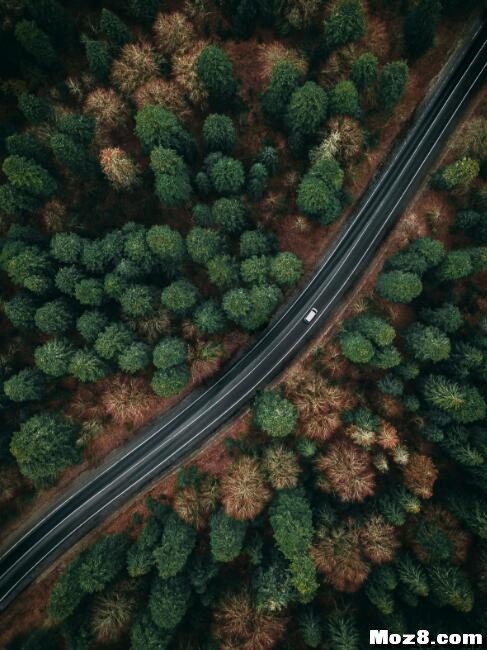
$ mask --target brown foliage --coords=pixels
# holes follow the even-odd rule
[[[159,66],[152,46],[149,42],[128,43],[122,48],[120,56],[112,63],[111,79],[114,85],[124,94],[129,94],[133,92],[135,88],[151,78],[157,76],[159,70]]]
[[[189,524],[198,530],[203,530],[207,524],[208,518],[211,513],[214,509],[218,498],[219,489],[216,480],[211,477],[206,477],[198,487],[188,486],[178,490],[175,495],[173,503],[173,508],[180,517]]]
[[[336,440],[330,444],[326,454],[318,457],[315,465],[319,471],[323,471],[331,486],[341,500],[347,502],[359,502],[374,493],[375,485],[375,475],[370,462],[369,454],[352,443],[344,440]]]
[[[97,124],[109,129],[122,126],[127,122],[128,116],[127,108],[121,97],[112,89],[102,88],[100,87],[93,90],[86,98],[84,105],[84,112],[96,119]]]
[[[132,329],[137,332],[140,337],[149,344],[153,345],[160,339],[161,335],[170,334],[171,332],[171,322],[167,311],[161,307],[155,315],[145,318],[138,319],[135,321],[130,320],[126,321],[128,326]]]
[[[137,185],[140,180],[140,170],[137,164],[130,158],[126,152],[119,148],[110,148],[103,148],[100,153],[100,165],[105,175],[116,189],[129,189]]]
[[[135,89],[133,95],[134,101],[138,109],[142,108],[144,105],[149,104],[161,105],[170,110],[183,119],[188,117],[191,113],[187,103],[185,100],[179,87],[175,82],[163,79],[158,77],[153,77]]]
[[[179,12],[168,14],[160,12],[157,16],[153,26],[154,40],[157,49],[163,54],[170,57],[176,53],[182,53],[188,49],[194,39],[194,30],[192,24],[185,15]]]
[[[205,88],[197,76],[196,67],[197,60],[202,51],[208,44],[204,41],[196,41],[188,52],[177,54],[173,57],[173,72],[175,79],[181,88],[183,88],[190,102],[194,105],[203,109],[206,108],[208,100],[208,94]]]
[[[49,233],[61,232],[66,230],[66,205],[59,199],[55,198],[45,202],[41,215],[44,226]]]
[[[135,426],[143,423],[145,416],[151,407],[154,401],[154,397],[149,390],[143,378],[131,378],[122,376],[112,378],[101,398],[106,414],[111,416],[114,422],[119,423],[131,423]]]
[[[311,550],[311,555],[319,572],[325,575],[327,580],[338,590],[350,593],[357,591],[365,581],[370,573],[371,567],[362,555],[360,547],[360,528],[353,520],[349,520],[339,527],[330,531],[323,531],[322,538]]]
[[[287,449],[282,445],[278,445],[267,448],[264,454],[263,465],[272,486],[276,489],[282,489],[296,487],[301,470],[295,453],[291,450]]]
[[[399,444],[400,440],[396,429],[393,425],[386,421],[382,419],[379,430],[377,434],[377,442],[383,449],[388,450],[393,449]]]
[[[92,629],[98,641],[105,643],[117,641],[127,628],[131,620],[135,602],[133,596],[129,593],[127,589],[119,588],[106,593],[101,594],[97,596],[94,603],[92,621]]]
[[[271,497],[271,493],[265,482],[257,460],[249,456],[241,456],[233,463],[228,472],[221,480],[221,496],[224,509],[226,514],[238,520],[252,520],[261,512]]]
[[[424,454],[414,453],[409,456],[409,463],[404,467],[403,472],[404,482],[406,486],[412,493],[421,498],[428,499],[432,497],[434,484],[438,476],[438,471],[430,457]]]
[[[237,649],[242,650],[265,650],[274,648],[285,632],[287,621],[284,617],[256,610],[248,590],[244,590],[234,595],[224,598],[214,612],[214,636],[220,643],[219,647],[223,650]]]
[[[303,77],[307,75],[308,63],[304,56],[303,56],[295,50],[287,47],[277,40],[273,42],[262,44],[259,48],[259,57],[261,64],[259,68],[259,73],[262,80],[266,83],[270,80],[273,69],[277,64],[284,63],[292,64]]]
[[[337,152],[339,159],[346,163],[349,163],[358,157],[362,151],[364,142],[363,130],[358,122],[352,118],[347,116],[340,116],[331,119],[328,123],[330,131],[339,133],[338,151]]]
[[[377,515],[370,518],[360,532],[360,540],[364,554],[373,564],[382,564],[391,562],[394,557],[395,552],[400,545],[396,535],[394,526],[386,523],[382,516]]]

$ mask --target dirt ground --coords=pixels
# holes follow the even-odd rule
[[[315,350],[328,342],[343,321],[357,310],[364,298],[372,293],[376,277],[387,257],[410,240],[422,234],[429,234],[445,240],[448,236],[448,226],[453,213],[451,207],[441,195],[425,186],[410,207],[402,216],[382,246],[372,265],[317,339],[307,348],[287,371],[295,373],[301,364],[305,365]],[[144,517],[148,513],[143,501],[148,497],[172,496],[177,475],[175,471],[146,490],[84,538],[29,586],[0,617],[0,646],[17,634],[45,624],[44,609],[52,586],[65,565],[85,546],[101,535],[128,529],[134,512],[138,512]],[[410,118],[431,81],[440,69],[452,42],[458,40],[458,26],[445,24],[440,31],[437,46],[424,57],[424,63],[416,70],[411,71],[407,92],[394,117],[382,130],[380,146],[362,160],[353,182],[348,188],[355,200],[362,193],[390,148],[392,142]],[[85,470],[93,467],[110,452],[133,435],[132,429],[121,424],[110,426],[101,438],[95,440],[84,463],[66,472],[57,486],[38,495],[22,512],[23,522],[44,507],[57,493]],[[309,275],[347,217],[345,213],[339,222],[328,228],[311,225],[309,230],[301,233],[286,219],[277,225],[281,243],[301,256],[306,262],[306,270]],[[223,442],[226,437],[236,438],[248,430],[250,414],[246,412],[220,432],[188,462],[197,465],[200,470],[219,475],[224,472],[229,462]],[[140,424],[151,420],[172,406],[181,396],[167,400],[156,399],[147,410]],[[482,110],[487,94],[486,90],[477,100],[462,123]],[[398,309],[389,315],[395,325],[408,318],[407,310]],[[6,532],[13,533],[14,521]],[[442,155],[447,159],[449,152],[448,147]],[[431,214],[440,214],[433,222]],[[185,393],[197,384],[193,381]],[[421,77],[427,69],[429,74]]]

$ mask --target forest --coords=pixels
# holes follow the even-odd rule
[[[115,424],[127,435],[213,374],[269,322],[279,306],[297,290],[355,200],[367,162],[386,153],[386,133],[407,123],[406,99],[411,80],[434,75],[423,63],[437,52],[440,31],[464,24],[476,2],[449,0],[193,0],[163,3],[158,0],[96,1],[4,0],[0,4],[0,256],[1,286],[0,419],[0,523],[9,525],[45,489],[118,442],[108,440]],[[487,633],[486,399],[487,361],[486,273],[487,269],[487,118],[481,110],[463,126],[429,181],[428,192],[446,211],[416,208],[426,224],[387,258],[373,289],[339,328],[333,341],[315,348],[304,365],[290,368],[278,385],[262,390],[251,405],[252,416],[243,435],[226,439],[226,470],[217,476],[191,463],[179,470],[173,496],[148,499],[124,530],[99,537],[64,567],[50,592],[43,628],[18,634],[7,646],[11,650],[114,648],[236,650],[364,647],[371,626],[401,633],[417,630]],[[409,110],[422,98],[417,89]]]

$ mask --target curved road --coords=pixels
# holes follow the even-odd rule
[[[402,143],[394,150],[383,169],[347,222],[310,282],[282,312],[246,353],[236,361],[208,388],[195,391],[178,405],[139,434],[136,439],[113,455],[80,485],[72,488],[63,495],[55,506],[9,548],[0,559],[0,609],[4,609],[18,593],[58,556],[70,547],[109,513],[200,446],[212,433],[249,402],[256,391],[278,375],[320,328],[370,262],[382,240],[421,184],[446,138],[458,120],[469,99],[482,84],[487,60],[487,31],[485,24],[470,35],[467,42],[448,64],[434,90],[424,103]],[[312,306],[319,313],[309,325],[302,320]]]

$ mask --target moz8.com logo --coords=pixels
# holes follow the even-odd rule
[[[439,633],[435,636],[431,636],[427,630],[419,630],[415,633],[411,634],[405,634],[391,633],[387,630],[370,630],[369,641],[370,645],[402,645],[409,646],[423,645],[456,646],[483,646],[483,638],[481,634],[470,633],[458,634],[460,633],[444,634]]]

